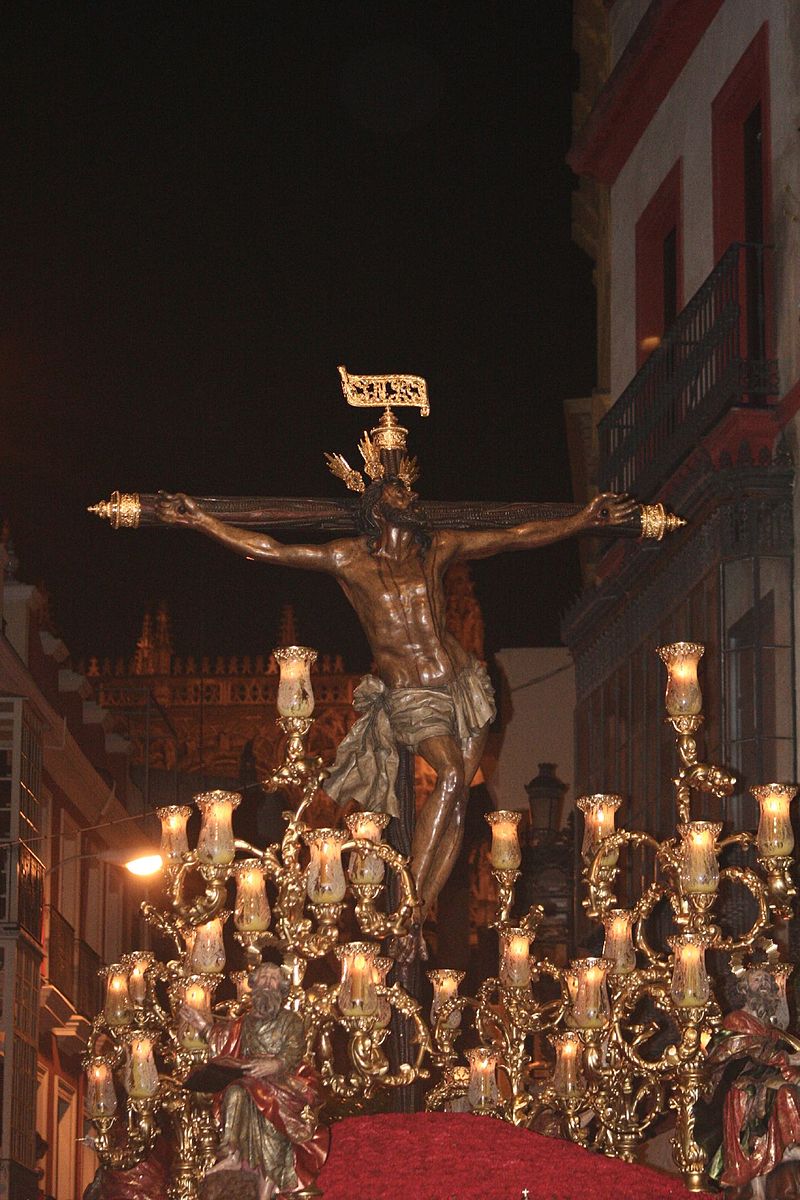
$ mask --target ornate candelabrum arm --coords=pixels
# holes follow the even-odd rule
[[[600,919],[610,909],[616,906],[617,901],[611,886],[617,874],[616,855],[621,847],[627,845],[639,846],[650,845],[658,855],[663,845],[646,832],[620,830],[603,839],[598,847],[585,874],[589,895],[583,902],[590,919]],[[612,865],[608,865],[608,858],[614,858]]]
[[[344,843],[342,851],[360,852],[378,858],[398,874],[402,893],[397,909],[393,913],[385,914],[376,911],[375,903],[383,888],[383,884],[364,884],[351,882],[350,886],[356,896],[355,915],[361,929],[366,936],[377,939],[400,935],[408,931],[418,904],[416,888],[407,860],[391,847],[385,843],[353,838]]]

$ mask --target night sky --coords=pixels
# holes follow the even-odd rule
[[[186,531],[112,531],[84,511],[113,490],[181,489],[200,494],[340,495],[344,489],[326,473],[322,451],[339,449],[353,462],[366,413],[345,406],[335,368],[342,361],[355,373],[402,371],[427,377],[433,414],[404,410],[423,469],[420,491],[431,498],[571,499],[562,409],[564,397],[588,394],[595,380],[591,262],[570,240],[570,104],[576,80],[569,0],[487,2],[301,3],[172,4],[124,3],[20,7],[8,17],[3,75],[0,277],[0,511],[10,522],[22,580],[46,584],[57,628],[75,656],[131,654],[146,606],[167,600],[179,654],[260,653],[273,646],[282,602],[295,603],[301,639],[360,668],[370,660],[355,620],[333,581],[248,563]],[[558,642],[559,614],[578,590],[577,555],[572,548],[509,556],[475,565],[489,648]]]

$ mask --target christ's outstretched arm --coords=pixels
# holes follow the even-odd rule
[[[509,528],[487,530],[441,531],[438,535],[445,554],[455,559],[478,559],[509,551],[538,548],[583,533],[629,522],[639,508],[638,503],[628,497],[604,492],[596,497],[575,515],[561,518],[533,521]]]
[[[341,556],[341,543],[331,542],[320,545],[286,545],[261,532],[245,530],[222,522],[202,509],[196,501],[182,493],[172,494],[160,492],[156,504],[156,514],[161,522],[190,528],[202,533],[245,557],[287,566],[336,574]]]

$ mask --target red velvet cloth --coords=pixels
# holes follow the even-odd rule
[[[465,1114],[424,1113],[350,1118],[333,1125],[330,1156],[317,1181],[325,1200],[353,1200],[363,1196],[375,1200],[519,1200],[525,1187],[533,1200],[689,1200],[699,1194],[687,1192],[680,1179],[642,1166],[629,1164],[589,1152],[569,1142],[532,1133],[493,1119]]]

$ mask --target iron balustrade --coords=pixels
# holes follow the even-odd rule
[[[777,361],[765,359],[764,246],[748,243],[732,243],[709,276],[678,316],[638,373],[599,424],[600,480],[601,491],[633,492],[639,497],[651,497],[727,410],[738,405],[761,406],[778,391]]]
[[[51,906],[49,912],[48,958],[47,968],[48,980],[72,1004],[75,1000],[75,972],[74,968],[75,948],[75,933],[72,926],[57,909]]]

